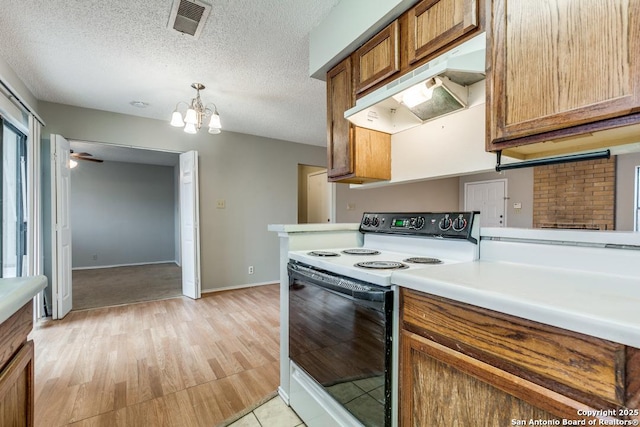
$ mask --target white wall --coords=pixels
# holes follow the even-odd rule
[[[458,202],[459,179],[456,177],[443,179],[373,188],[364,188],[352,189],[346,184],[338,184],[336,192],[336,212],[337,222],[360,222],[363,212],[380,212],[455,211],[459,209]],[[354,209],[347,209],[348,205],[352,205]]]
[[[325,80],[327,71],[382,29],[418,0],[352,0],[341,0],[329,13],[321,23],[310,32],[309,39],[309,74],[314,78]]]
[[[277,234],[267,231],[267,225],[274,223],[297,223],[297,198],[298,164],[326,165],[326,148],[224,131],[219,135],[211,135],[205,132],[194,135],[187,135],[179,129],[170,127],[168,121],[171,112],[167,111],[167,122],[44,102],[40,102],[41,113],[47,124],[42,136],[47,139],[50,133],[57,133],[71,139],[180,151],[198,150],[199,156],[202,286],[203,291],[254,283],[279,281],[279,246]],[[225,199],[227,209],[216,209],[217,199]],[[248,265],[254,265],[255,275],[247,275]]]
[[[72,231],[72,268],[108,266],[175,261],[175,232],[174,167],[108,161],[101,163],[78,161],[78,166],[71,170],[70,208]]]
[[[22,101],[39,114],[38,107],[38,101],[29,90],[19,77],[7,63],[4,59],[0,57],[0,80],[22,99]]]

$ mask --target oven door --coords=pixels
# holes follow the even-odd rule
[[[390,289],[339,276],[291,261],[288,266],[289,282],[289,357],[323,388],[330,395],[366,426],[391,426],[391,344],[393,293]]]

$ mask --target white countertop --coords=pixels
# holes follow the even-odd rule
[[[0,279],[0,323],[5,321],[47,286],[47,278],[44,276],[28,276],[30,277],[8,278]]]
[[[317,223],[315,224],[272,224],[268,225],[268,231],[278,232],[297,233],[319,232],[334,231],[355,231],[359,230],[360,223]]]
[[[437,268],[394,272],[391,279],[394,284],[439,296],[585,334],[640,348],[640,277],[621,276],[583,272],[576,270],[542,267],[494,261],[475,261],[441,266]]]
[[[506,227],[502,228],[486,227],[481,227],[480,232],[482,238],[518,239],[554,242],[564,242],[585,243],[604,246],[609,245],[636,246],[640,246],[640,232],[616,231],[580,230],[552,229],[535,229],[513,228]]]

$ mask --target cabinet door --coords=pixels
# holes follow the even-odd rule
[[[577,410],[593,410],[587,406],[540,386],[527,381],[412,333],[403,330],[401,338],[400,379],[400,425],[405,426],[493,426],[526,425],[529,420],[578,419]],[[513,424],[514,420],[526,420],[521,424]]]
[[[351,125],[344,117],[344,112],[353,106],[355,99],[353,91],[351,67],[350,56],[327,73],[327,105],[328,119],[327,128],[328,178],[349,174],[353,172],[353,147],[350,131]]]
[[[603,1],[563,0],[526,1],[514,0],[492,0],[492,20],[488,43],[491,50],[488,67],[488,103],[489,149],[500,149],[495,143],[626,115],[639,110],[640,100],[640,0],[611,0]]]
[[[380,32],[355,52],[354,68],[356,93],[362,92],[395,73],[399,70],[398,39],[398,22],[394,21],[393,23]]]
[[[355,171],[357,178],[362,178],[352,182],[361,183],[380,180],[389,180],[391,177],[391,138],[389,134],[377,131],[354,126],[353,133],[355,157]]]
[[[412,63],[446,46],[465,34],[478,27],[478,0],[424,0],[408,11],[408,62]]]
[[[33,374],[34,370],[33,364],[34,350],[33,341],[27,341],[6,366],[0,374],[0,426],[33,426],[34,402]]]

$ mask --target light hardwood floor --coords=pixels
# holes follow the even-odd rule
[[[210,294],[196,301],[184,297],[75,312],[71,312],[64,320],[39,322],[31,333],[35,346],[36,411],[35,426],[214,426],[273,397],[278,385],[279,317],[278,284]]]

